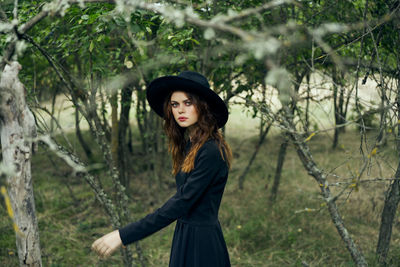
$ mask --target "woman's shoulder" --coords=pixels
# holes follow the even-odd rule
[[[219,148],[218,141],[214,139],[211,138],[209,139],[203,144],[202,148],[214,150],[219,150]]]
[[[218,143],[218,141],[214,139],[208,139],[202,146],[199,150],[198,153],[199,156],[203,155],[206,156],[213,158],[217,160],[220,158],[221,158],[220,149]]]

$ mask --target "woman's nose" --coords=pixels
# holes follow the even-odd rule
[[[183,105],[180,105],[178,111],[179,113],[183,113],[184,112],[184,108]]]

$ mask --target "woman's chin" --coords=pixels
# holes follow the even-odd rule
[[[183,128],[187,128],[191,126],[192,124],[193,126],[193,124],[186,122],[177,122],[179,126]]]

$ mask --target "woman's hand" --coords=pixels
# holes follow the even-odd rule
[[[108,257],[117,249],[122,245],[122,242],[118,230],[114,230],[116,231],[111,232],[96,240],[92,245],[92,250],[94,250],[97,254],[103,258],[107,258]]]

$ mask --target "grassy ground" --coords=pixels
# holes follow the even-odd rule
[[[235,162],[229,178],[220,211],[220,219],[233,266],[302,266],[303,261],[312,266],[353,266],[351,258],[332,223],[328,213],[319,194],[319,186],[304,170],[292,145],[288,150],[276,203],[270,203],[269,199],[281,136],[276,134],[268,136],[246,179],[244,190],[238,190],[238,177],[245,166],[255,146],[257,139],[257,131],[240,129],[243,123],[253,130],[257,125],[256,121],[249,121],[243,117],[235,120],[235,125],[230,125],[227,129],[227,138],[235,153]],[[103,234],[112,230],[107,216],[97,203],[91,189],[81,178],[73,176],[69,168],[62,162],[41,147],[32,161],[35,198],[39,224],[43,262],[45,266],[122,266],[120,255],[116,254],[108,260],[100,260],[90,250],[91,243]],[[374,253],[376,245],[382,208],[387,182],[364,183],[350,194],[346,194],[337,202],[349,231],[363,252],[371,266],[374,266]],[[359,140],[357,131],[350,129],[340,137],[340,149],[331,150],[332,137],[328,134],[314,136],[309,143],[315,159],[324,171],[342,176],[342,178],[329,177],[330,182],[343,181],[343,177],[348,177],[360,167]],[[150,189],[144,175],[139,175],[131,182],[130,207],[131,214],[136,218],[142,217],[162,204],[174,191],[173,187],[158,189],[155,185]],[[167,266],[174,225],[168,227],[140,242],[150,266]],[[0,266],[18,266],[14,233],[4,208],[0,208]],[[392,177],[397,161],[392,147],[393,141],[389,141],[389,145],[379,150],[377,155],[371,159],[370,166],[362,179],[380,177]],[[400,261],[400,235],[398,230],[399,220],[397,215],[393,233],[390,253],[390,257],[393,267]],[[99,172],[107,186],[107,177]],[[335,194],[343,189],[331,188]],[[157,189],[157,196],[149,192]],[[374,134],[370,133],[370,139],[374,138]]]

